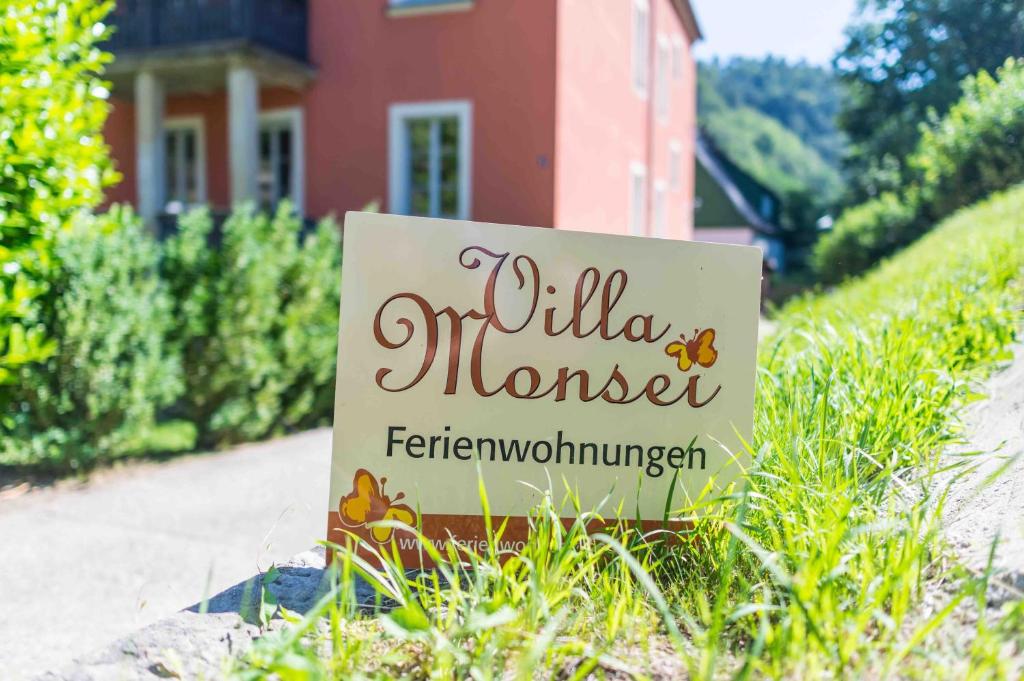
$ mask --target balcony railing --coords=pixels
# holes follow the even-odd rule
[[[143,52],[158,48],[180,47],[236,41],[262,46],[302,61],[308,61],[308,0],[118,0],[110,20],[116,29],[108,44],[113,53]]]

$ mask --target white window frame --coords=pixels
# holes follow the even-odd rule
[[[420,2],[412,2],[408,0],[388,0],[387,15],[393,18],[415,17],[429,15],[468,11],[474,8],[474,0],[439,0],[430,3]]]
[[[302,107],[295,106],[261,110],[258,119],[258,128],[261,135],[264,125],[279,125],[286,122],[291,129],[291,159],[292,163],[291,184],[288,193],[288,197],[298,215],[305,215],[305,168],[304,119]]]
[[[669,142],[669,185],[672,191],[679,191],[682,187],[682,145],[680,141],[674,139]]]
[[[166,150],[166,141],[167,133],[188,130],[194,131],[196,144],[196,162],[197,204],[204,204],[208,201],[207,186],[207,164],[205,120],[200,114],[165,117],[163,124],[163,141]],[[163,207],[165,211],[170,203],[176,199],[166,192],[166,185],[164,189]],[[173,183],[171,178],[164,178],[165,185]],[[164,158],[165,165],[168,159]]]
[[[409,211],[409,188],[407,180],[408,166],[408,141],[407,121],[420,118],[454,117],[458,119],[459,129],[458,149],[459,177],[459,197],[456,219],[471,219],[473,109],[471,100],[442,100],[436,101],[395,103],[389,106],[389,213],[406,215]]]
[[[631,9],[632,15],[632,34],[631,38],[632,66],[632,80],[634,91],[642,98],[647,98],[650,82],[650,57],[652,26],[651,13],[649,0],[633,0]]]
[[[652,199],[653,209],[652,211],[653,231],[654,236],[660,238],[667,238],[667,226],[668,222],[667,215],[667,183],[663,180],[657,180],[654,184],[654,191]]]
[[[683,39],[677,34],[672,36],[672,71],[674,80],[681,80],[683,76]]]
[[[642,162],[634,162],[630,165],[629,182],[629,212],[627,230],[628,234],[635,236],[645,236],[647,232],[647,168]],[[638,190],[637,185],[638,179],[640,184]]]
[[[669,38],[663,34],[658,34],[657,38],[655,64],[655,106],[658,120],[663,123],[669,120],[671,96],[670,90],[671,78],[671,51]]]

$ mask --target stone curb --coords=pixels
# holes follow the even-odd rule
[[[261,634],[257,614],[262,588],[263,575],[257,575],[210,598],[204,610],[199,603],[117,641],[103,649],[82,657],[61,670],[48,672],[38,677],[38,681],[151,681],[162,678],[215,679],[223,677],[223,665],[230,658],[243,654]],[[284,608],[304,614],[314,607],[327,591],[324,549],[318,548],[298,555],[277,567],[280,574],[268,587]],[[371,603],[374,597],[372,587],[360,582],[356,596],[360,603]]]

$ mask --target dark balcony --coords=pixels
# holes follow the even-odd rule
[[[118,0],[110,18],[114,31],[106,46],[116,57],[106,72],[118,96],[129,97],[134,89],[134,80],[139,73],[148,72],[159,78],[169,94],[213,92],[223,89],[227,72],[233,66],[243,65],[255,70],[261,84],[301,90],[316,74],[309,62],[308,27],[308,0]]]
[[[308,62],[308,0],[118,0],[111,17],[115,30],[108,47],[117,56],[164,49],[206,45],[243,44],[265,48],[302,62]]]

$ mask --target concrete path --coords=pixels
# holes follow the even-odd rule
[[[196,602],[205,594],[212,595],[314,545],[324,535],[330,455],[330,430],[324,429],[220,453],[190,456],[163,463],[134,464],[99,474],[87,483],[57,485],[0,502],[0,677],[7,680],[27,679],[68,662]]]

